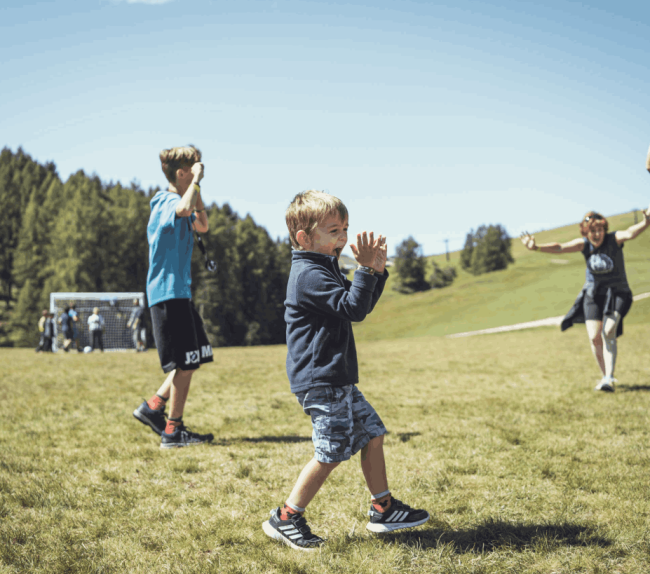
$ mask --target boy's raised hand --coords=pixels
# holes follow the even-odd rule
[[[383,272],[383,267],[385,264],[385,253],[382,257],[381,253],[382,245],[385,246],[385,239],[381,236],[375,241],[373,232],[368,233],[364,231],[362,234],[357,234],[357,244],[349,244],[356,261],[359,265],[373,268],[378,271],[376,265],[381,263],[381,272]],[[383,264],[380,262],[383,256]],[[386,250],[384,246],[384,253]]]
[[[371,266],[375,269],[376,273],[383,274],[385,267],[387,259],[387,251],[386,238],[380,235],[378,240],[379,244],[377,253],[374,264]]]
[[[200,162],[197,162],[192,165],[191,171],[194,177],[196,178],[197,182],[201,181],[204,175],[204,164]]]

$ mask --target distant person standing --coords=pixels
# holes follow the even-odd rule
[[[133,300],[134,306],[129,320],[126,327],[132,329],[132,337],[134,346],[137,352],[141,352],[145,350],[146,332],[143,326],[143,321],[144,309],[137,298]]]
[[[133,413],[134,417],[161,435],[161,448],[173,448],[199,444],[213,440],[213,434],[202,435],[192,432],[184,426],[182,418],[193,374],[203,363],[213,362],[213,351],[204,329],[203,322],[191,299],[191,259],[193,247],[192,226],[196,232],[207,232],[208,220],[200,193],[199,183],[203,177],[204,167],[201,161],[201,152],[193,146],[165,149],[160,153],[161,167],[169,183],[168,190],[158,191],[151,200],[151,213],[147,228],[149,247],[149,269],[147,277],[147,298],[150,309],[154,336],[162,369],[168,376],[150,401],[144,401]],[[165,425],[165,405],[168,399],[170,403],[169,417]]]
[[[53,341],[55,334],[54,314],[49,311],[44,323],[43,342],[43,352],[53,352]]]
[[[73,337],[72,320],[69,314],[70,308],[69,306],[65,306],[63,313],[59,317],[58,322],[61,326],[62,335],[64,340],[63,349],[65,352],[69,352],[69,349],[72,343]]]
[[[40,318],[38,322],[38,329],[40,334],[39,341],[38,345],[35,352],[43,352],[45,343],[44,339],[45,323],[49,315],[48,310],[44,309]]]
[[[103,341],[103,337],[104,319],[99,313],[99,308],[95,307],[93,310],[93,314],[88,318],[88,324],[91,337],[91,346],[92,350],[98,349],[104,352]]]
[[[82,350],[79,339],[79,333],[78,324],[80,320],[78,313],[76,311],[76,305],[72,304],[68,313],[71,319],[72,334],[72,338],[75,344],[76,348],[78,352],[82,352]]]

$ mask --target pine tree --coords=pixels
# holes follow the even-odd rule
[[[107,236],[114,239],[98,246],[96,257],[100,258],[103,264],[98,283],[105,292],[119,291],[144,291],[148,266],[148,257],[147,226],[149,214],[149,200],[144,192],[133,182],[129,188],[122,187],[119,183],[108,187],[102,197],[105,207],[105,219],[104,224]]]
[[[462,251],[460,255],[460,261],[461,267],[465,270],[469,270],[471,266],[471,262],[474,245],[474,233],[472,229],[466,236],[465,243]]]
[[[32,193],[42,187],[46,179],[56,176],[56,170],[53,163],[41,165],[36,162],[20,148],[14,154],[6,147],[0,153],[0,214],[0,246],[0,300],[4,301],[7,308],[11,306],[14,296],[15,281],[14,272],[14,258],[23,221],[23,216],[30,201]]]
[[[472,274],[477,275],[507,268],[508,264],[514,262],[511,252],[511,240],[506,231],[501,225],[481,225],[472,236],[472,247],[469,266],[464,268],[468,269]],[[469,235],[466,243],[466,250],[467,248],[469,239]]]
[[[414,238],[410,236],[399,244],[396,250],[395,263],[395,270],[398,277],[393,289],[403,293],[411,293],[428,290],[432,286],[425,280],[426,266],[426,259],[422,256],[420,246]]]
[[[40,310],[49,307],[49,302],[42,300],[42,290],[33,284],[31,279],[27,279],[22,288],[12,314],[11,321],[11,328],[9,336],[14,345],[19,346],[36,346],[39,338],[39,334],[37,326],[40,315]]]
[[[82,170],[70,177],[63,187],[64,208],[60,210],[54,230],[49,256],[49,268],[51,272],[50,288],[56,291],[73,291],[88,292],[103,291],[102,276],[105,267],[102,256],[107,244],[112,241],[119,241],[119,237],[112,237],[101,183],[97,177],[88,178]]]

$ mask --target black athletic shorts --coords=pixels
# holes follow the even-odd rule
[[[157,304],[150,307],[154,338],[163,371],[167,373],[175,369],[186,370],[197,370],[201,364],[213,362],[213,351],[204,329],[203,322],[193,303],[190,299],[172,299]]]
[[[585,320],[592,320],[603,321],[603,316],[612,315],[616,310],[624,318],[631,307],[633,300],[632,294],[618,293],[612,293],[610,297],[606,291],[602,293],[598,293],[593,296],[585,295],[583,305]]]

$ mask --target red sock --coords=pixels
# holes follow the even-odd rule
[[[383,513],[390,509],[392,496],[389,494],[378,499],[372,500],[372,505],[377,512]]]
[[[283,508],[280,511],[280,519],[283,520],[287,520],[289,519],[289,515],[293,515],[300,514],[299,512],[290,507],[285,504],[284,504]]]
[[[166,399],[161,398],[157,395],[153,395],[147,402],[148,406],[153,410],[165,410]]]
[[[182,422],[181,420],[176,420],[168,419],[166,425],[165,431],[163,431],[167,434],[172,434],[178,426],[180,426]]]

